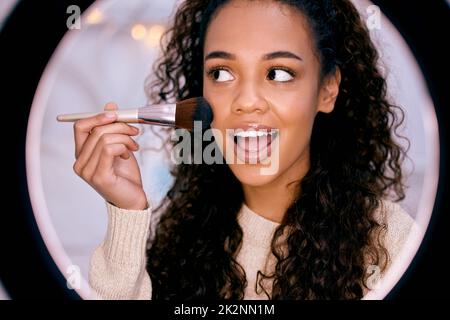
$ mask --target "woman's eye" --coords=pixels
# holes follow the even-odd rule
[[[293,75],[289,72],[282,69],[271,69],[268,74],[268,76],[267,76],[269,80],[273,80],[281,82],[285,82],[290,81],[293,79]]]
[[[209,71],[209,74],[215,82],[223,82],[230,81],[234,79],[230,72],[224,69],[217,69]]]

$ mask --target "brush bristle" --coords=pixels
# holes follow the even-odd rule
[[[184,128],[192,132],[194,128],[194,121],[201,121],[202,129],[204,130],[210,127],[210,125],[213,120],[213,113],[211,108],[208,102],[202,97],[196,97],[187,99],[177,102],[176,109],[175,119],[175,123],[176,127],[180,128]]]

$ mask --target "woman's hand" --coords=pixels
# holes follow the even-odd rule
[[[143,189],[139,167],[133,152],[138,150],[140,146],[130,137],[138,135],[139,131],[136,127],[123,123],[115,122],[117,116],[112,112],[106,112],[93,117],[76,121],[74,125],[75,145],[75,162],[73,168],[75,172],[98,192],[105,200],[122,209],[137,210],[147,209],[148,205],[146,195]],[[117,110],[117,105],[109,102],[105,107],[105,111],[112,111]]]

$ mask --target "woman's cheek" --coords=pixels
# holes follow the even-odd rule
[[[217,128],[222,128],[226,114],[226,109],[224,106],[225,99],[221,99],[220,95],[214,93],[206,87],[203,93],[204,98],[207,100],[211,107],[213,114],[213,121],[211,124],[212,127]]]
[[[291,112],[286,114],[284,124],[281,130],[282,139],[280,141],[280,147],[284,156],[284,158],[292,156],[296,157],[303,153],[309,144],[315,117],[315,113],[310,107],[304,106],[299,106],[296,108],[291,108]]]

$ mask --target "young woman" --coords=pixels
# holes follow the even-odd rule
[[[104,197],[107,204],[109,223],[105,239],[92,255],[89,282],[100,298],[127,299],[360,299],[370,290],[375,276],[383,276],[396,257],[413,223],[411,218],[396,204],[387,200],[389,193],[397,200],[404,198],[401,165],[405,152],[393,139],[401,111],[386,100],[386,84],[377,66],[378,57],[361,17],[349,1],[323,0],[256,1],[242,0],[189,0],[179,6],[173,25],[166,34],[168,38],[161,58],[155,65],[156,80],[147,87],[154,103],[203,95],[211,105],[214,115],[213,127],[226,136],[226,130],[240,128],[250,131],[265,128],[279,129],[279,166],[274,174],[261,175],[262,163],[182,164],[173,166],[174,183],[159,208],[153,208],[142,187],[140,172],[133,152],[139,149],[133,138],[139,131],[125,123],[115,123],[114,111],[75,123],[76,154],[75,171]],[[150,218],[158,209],[163,211],[154,233],[150,232]],[[117,106],[109,103],[104,110],[115,110]]]

